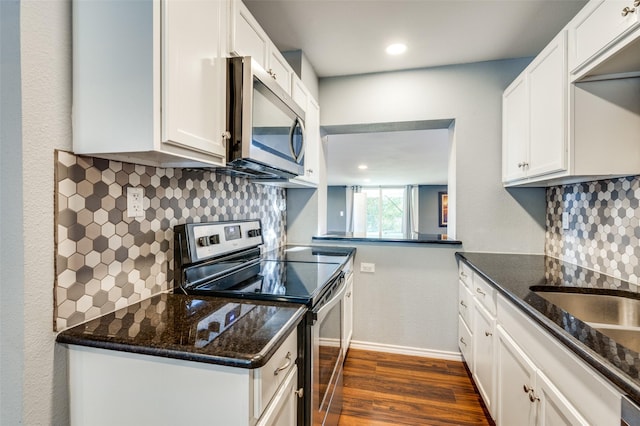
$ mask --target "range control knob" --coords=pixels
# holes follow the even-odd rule
[[[259,229],[250,229],[252,230],[248,230],[247,234],[249,238],[257,237],[261,236],[261,230]]]
[[[199,246],[206,247],[212,245],[218,244],[220,243],[220,239],[218,234],[213,234],[215,235],[199,237],[197,241]]]

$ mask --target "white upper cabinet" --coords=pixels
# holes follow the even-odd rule
[[[566,32],[563,31],[543,50],[525,70],[503,93],[503,182],[507,183],[536,177],[566,170],[567,133]]]
[[[551,42],[514,81],[503,93],[503,185],[508,186],[547,186],[588,181],[640,174],[640,144],[637,137],[640,132],[640,39],[640,26],[637,22],[640,7],[617,0],[592,0]],[[601,30],[598,23],[606,18],[618,23]],[[617,152],[625,155],[610,155]]]
[[[225,89],[226,76],[222,48],[226,7],[222,1],[164,1],[140,0],[131,2],[120,1],[108,2],[74,1],[73,6],[73,146],[76,153],[160,166],[192,167],[225,165],[224,123],[226,98]]]
[[[511,182],[526,178],[526,167],[528,159],[529,133],[529,101],[527,85],[527,74],[523,73],[506,89],[503,95],[503,182]]]
[[[623,73],[627,71],[640,71],[640,0],[591,0],[568,25],[570,46],[569,69],[574,79],[596,74]],[[602,63],[620,51],[621,56],[610,64]],[[593,69],[602,64],[602,69]]]
[[[314,187],[318,185],[319,181],[319,152],[321,144],[319,116],[320,111],[318,104],[312,96],[308,95],[308,101],[306,110],[305,131],[304,174],[297,177],[292,180],[305,186],[309,186]]]
[[[221,1],[173,1],[166,1],[164,6],[163,59],[163,86],[162,109],[165,118],[164,123],[163,140],[176,145],[224,156],[223,130],[225,123],[226,81],[226,61],[223,56],[221,27],[224,21],[223,16],[226,9]]]
[[[291,96],[293,71],[291,67],[247,8],[240,0],[230,0],[229,5],[230,11],[229,16],[230,20],[229,25],[228,51],[233,56],[252,56],[261,67]]]

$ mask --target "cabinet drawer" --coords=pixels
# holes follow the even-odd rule
[[[473,358],[472,360],[473,351],[472,342],[473,344],[472,336],[471,332],[460,315],[458,317],[458,345],[459,347],[465,362],[470,370],[473,370]]]
[[[481,278],[476,274],[474,274],[473,279],[473,285],[471,290],[473,294],[476,299],[491,315],[495,317],[496,313],[496,290],[489,284],[485,280]]]
[[[459,280],[467,286],[470,287],[472,283],[472,279],[473,273],[471,269],[467,264],[463,262],[459,262]]]
[[[460,315],[464,321],[468,328],[472,328],[472,309],[473,297],[468,288],[459,280],[459,297],[458,310]]]
[[[268,362],[261,368],[254,370],[254,418],[259,418],[262,413],[272,399],[280,385],[285,379],[291,369],[295,366],[297,357],[297,332],[294,330]]]

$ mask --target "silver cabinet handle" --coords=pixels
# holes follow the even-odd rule
[[[348,292],[346,295],[346,297],[349,297],[347,298],[351,297],[351,292]]]
[[[629,14],[633,13],[637,10],[635,8],[625,7],[622,11],[621,15],[624,17],[625,17]]]
[[[535,390],[527,385],[525,385],[527,384],[523,385],[523,391],[528,394],[529,399],[532,403],[540,400],[540,398],[535,395]]]
[[[463,302],[465,301],[460,301],[460,305],[466,308],[468,306]]]
[[[294,391],[294,392],[299,398],[303,398],[304,394],[304,390],[303,388],[299,388],[299,389]]]
[[[291,352],[288,352],[286,356],[285,357],[287,361],[286,361],[284,365],[278,368],[274,371],[274,375],[277,376],[280,372],[285,370],[289,368],[292,362],[291,357]]]
[[[476,288],[476,292],[483,296],[487,295],[486,294],[484,291],[479,288]]]
[[[491,332],[487,331],[485,331],[485,336],[488,337],[493,335]]]
[[[461,273],[460,271],[460,276],[464,278],[467,278],[467,274],[463,271]]]
[[[524,163],[519,163],[517,164],[518,168],[522,168],[524,165]]]
[[[467,344],[464,340],[463,337],[460,337],[460,343],[461,343],[466,346],[467,346]]]

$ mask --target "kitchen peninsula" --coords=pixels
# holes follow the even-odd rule
[[[462,241],[448,238],[447,234],[433,234],[415,233],[404,235],[400,237],[392,236],[372,237],[363,233],[343,232],[332,232],[318,236],[314,236],[312,239],[317,242],[324,241],[342,241],[361,242],[384,243],[406,243],[429,244],[462,245]]]

